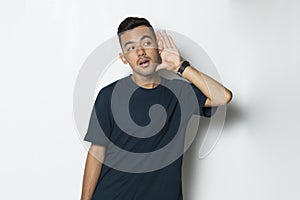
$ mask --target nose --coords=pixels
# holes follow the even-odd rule
[[[143,47],[139,47],[138,46],[137,51],[138,56],[145,56],[146,55],[145,50]]]

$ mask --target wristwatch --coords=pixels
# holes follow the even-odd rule
[[[185,60],[186,61],[183,61],[177,72],[177,74],[181,77],[182,77],[182,73],[183,73],[187,66],[190,66],[190,63],[189,62]]]

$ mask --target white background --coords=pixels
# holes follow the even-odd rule
[[[177,1],[171,0],[161,1],[124,1],[28,0],[0,1],[0,63],[1,125],[0,156],[1,160],[0,175],[1,199],[41,199],[45,200],[62,199],[72,200],[80,198],[82,178],[86,153],[75,127],[73,116],[73,92],[76,78],[83,63],[90,53],[103,42],[115,35],[118,24],[127,16],[145,16],[156,27],[174,30],[196,41],[207,53],[214,62],[225,85],[233,91],[234,98],[228,109],[228,114],[221,138],[212,153],[203,160],[198,160],[199,145],[196,141],[186,155],[184,166],[184,195],[186,200],[248,200],[259,199],[263,200],[300,199],[300,157],[299,112],[298,103],[300,99],[299,88],[300,58],[299,53],[300,47],[300,2],[296,0],[218,0]]]

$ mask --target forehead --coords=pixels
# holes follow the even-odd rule
[[[143,25],[130,30],[124,32],[120,34],[121,43],[123,44],[129,41],[137,41],[141,39],[141,37],[146,36],[144,35],[150,36],[153,40],[154,38],[153,30],[148,27]]]

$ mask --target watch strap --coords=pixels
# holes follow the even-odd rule
[[[183,73],[187,66],[190,66],[190,63],[189,62],[185,60],[186,61],[183,61],[177,72],[177,74],[181,77],[182,77],[182,73]]]

